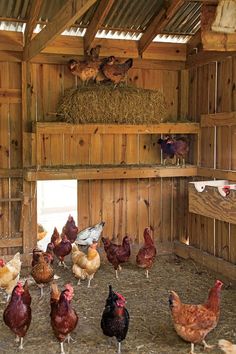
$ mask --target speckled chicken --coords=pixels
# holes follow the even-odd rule
[[[31,271],[31,274],[40,289],[40,298],[42,298],[43,294],[43,288],[45,284],[50,283],[53,279],[54,275],[54,271],[50,264],[45,259],[44,255],[43,253],[39,254],[39,255],[37,263],[34,265]]]
[[[77,61],[73,59],[69,61],[68,66],[68,67],[70,71],[73,75],[78,76],[81,81],[86,84],[91,80],[95,80],[99,72],[101,64],[101,60],[100,62],[99,57],[100,46],[95,47],[97,48],[92,48],[90,52],[90,56],[86,59],[82,61]]]
[[[132,67],[133,63],[133,59],[131,58],[122,63],[117,62],[117,60],[114,56],[110,56],[105,60],[101,66],[101,70],[106,78],[112,81],[115,85],[115,86],[119,84],[121,82],[126,80],[127,73],[130,68]]]

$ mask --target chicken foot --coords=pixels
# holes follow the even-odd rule
[[[194,343],[191,343],[191,350],[189,354],[196,354],[194,350]]]
[[[16,334],[15,341],[17,343],[19,343],[20,339],[21,338],[17,335]]]
[[[23,347],[23,337],[20,337],[20,344],[19,349],[21,350],[25,349]]]
[[[43,290],[44,284],[38,284],[38,286],[40,289],[40,298],[38,299],[42,299],[44,291],[43,293]]]
[[[149,276],[149,271],[150,270],[146,269],[146,277],[148,280]]]
[[[58,266],[61,266],[59,267],[63,266],[65,268],[63,269],[68,269],[69,268],[65,263],[64,261],[60,261],[58,264]]]
[[[73,339],[69,333],[66,338],[69,345],[71,340],[72,343],[74,343],[77,341]]]
[[[63,342],[60,342],[61,353],[59,354],[65,354],[64,347],[63,343],[64,344]]]
[[[212,349],[216,346],[212,345],[208,345],[204,339],[202,342],[204,346],[204,350],[211,349]]]
[[[90,275],[89,277],[88,275],[88,286],[87,286],[89,289],[91,281],[93,279],[94,275]]]

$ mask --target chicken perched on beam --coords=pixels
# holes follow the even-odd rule
[[[100,256],[96,248],[97,248],[97,243],[95,240],[92,245],[89,246],[88,250],[87,255],[83,252],[79,250],[78,246],[75,244],[73,244],[72,249],[72,260],[73,264],[72,271],[74,273],[75,277],[79,279],[78,284],[80,283],[80,279],[84,280],[84,279],[88,278],[88,287],[90,287],[90,283],[100,266]]]
[[[20,254],[18,251],[10,261],[6,263],[3,259],[0,259],[0,287],[2,288],[6,291],[7,297],[7,301],[8,301],[14,288],[19,280],[21,268],[21,263]]]
[[[165,166],[167,158],[173,159],[175,155],[177,159],[177,166],[183,165],[181,166],[185,167],[185,161],[187,154],[189,151],[189,144],[185,137],[181,137],[175,138],[167,136],[163,139],[160,138],[157,143],[160,144],[162,152],[163,152],[163,163]]]
[[[219,320],[220,312],[220,301],[221,289],[223,284],[220,280],[216,280],[215,285],[210,289],[207,301],[203,304],[196,305],[186,304],[182,303],[177,293],[173,291],[170,292],[169,300],[169,304],[173,322],[176,331],[179,336],[186,341],[191,343],[191,350],[190,354],[194,354],[194,345],[198,343],[202,343],[204,345],[204,349],[211,348],[213,347],[206,344],[205,338],[209,332],[213,330],[217,325]]]

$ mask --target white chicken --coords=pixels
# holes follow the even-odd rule
[[[13,288],[16,286],[20,276],[21,266],[20,254],[18,251],[10,261],[6,263],[3,259],[0,259],[0,287],[4,289],[6,291],[7,295],[7,301],[8,301],[11,295]]]
[[[92,244],[94,240],[95,241],[98,242],[99,239],[103,230],[105,223],[106,222],[101,222],[91,227],[85,229],[79,232],[75,241],[76,244],[83,246],[87,246]]]
[[[236,354],[236,344],[232,344],[231,342],[227,340],[222,339],[218,342],[220,349],[221,347],[221,350],[227,354]]]
[[[80,280],[88,279],[88,287],[90,287],[90,283],[99,267],[100,267],[100,256],[97,250],[96,251],[97,246],[97,242],[95,240],[88,248],[87,256],[84,252],[83,252],[79,250],[78,246],[75,244],[72,245],[72,260],[73,264],[72,271],[74,273],[75,277],[79,279],[78,284],[80,284]]]

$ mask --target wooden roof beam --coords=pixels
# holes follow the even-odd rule
[[[23,55],[23,61],[28,61],[29,60],[38,54],[47,46],[59,35],[67,28],[74,24],[77,19],[84,15],[84,13],[98,0],[68,0],[64,6],[60,9],[46,26],[36,35],[25,49]]]
[[[24,46],[26,47],[30,42],[32,37],[33,31],[37,23],[37,22],[42,4],[43,0],[34,0],[29,4],[31,4],[30,7],[29,18],[26,25],[24,33]]]
[[[143,56],[142,55],[143,53],[151,43],[156,36],[157,34],[161,33],[171,18],[179,9],[185,1],[183,0],[172,0],[169,7],[166,9],[162,8],[157,15],[149,25],[139,41],[138,46],[139,55]]]
[[[90,23],[87,28],[84,38],[84,52],[86,53],[91,47],[97,32],[102,25],[105,18],[109,12],[114,2],[114,0],[101,0],[90,22]]]

